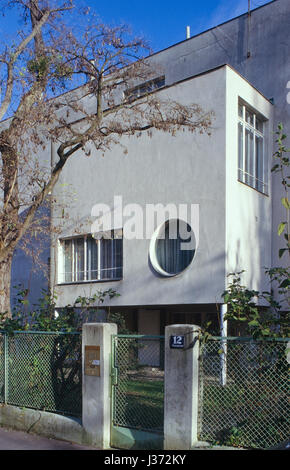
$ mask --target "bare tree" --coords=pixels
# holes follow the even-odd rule
[[[39,209],[49,198],[62,170],[70,157],[80,150],[88,154],[88,143],[93,143],[97,150],[103,153],[114,145],[120,145],[120,136],[131,136],[145,132],[150,136],[153,129],[174,134],[177,130],[186,129],[191,132],[209,132],[212,115],[204,112],[197,104],[182,105],[177,102],[160,99],[152,87],[152,79],[156,73],[149,67],[147,46],[141,38],[132,38],[126,27],[110,27],[94,22],[75,34],[67,27],[61,15],[71,13],[73,7],[70,1],[44,0],[12,0],[6,4],[22,7],[21,14],[26,16],[30,27],[13,48],[5,47],[0,58],[0,71],[1,89],[5,90],[0,105],[0,116],[2,120],[10,111],[11,117],[3,121],[0,130],[0,224],[0,311],[10,315],[10,279],[13,254],[20,241],[32,230],[36,231],[41,225],[38,215]],[[41,156],[51,141],[57,146],[57,162],[44,162]],[[62,94],[73,81],[78,76],[78,87]],[[143,82],[147,84],[140,97],[135,86]],[[17,106],[12,109],[16,97]]]

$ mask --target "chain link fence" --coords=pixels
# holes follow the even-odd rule
[[[81,415],[82,393],[81,337],[80,333],[21,332],[14,332],[14,335],[0,334],[0,401],[12,405],[60,413],[80,417]]]
[[[146,431],[163,432],[164,406],[164,337],[154,337],[117,335],[113,339],[113,369],[114,373],[113,414],[113,425],[128,427]]]
[[[0,334],[0,403],[3,403],[5,400],[5,338],[3,334]]]
[[[290,429],[289,356],[287,349],[290,344],[287,340],[263,341],[235,338],[225,340],[221,338],[216,338],[201,345],[199,375],[199,439],[205,441],[248,448],[267,448],[289,439]]]
[[[213,338],[200,346],[198,436],[199,440],[248,448],[269,448],[290,438],[289,353],[290,340],[256,341],[243,338]],[[13,336],[0,333],[0,402],[22,407],[38,409],[80,417],[82,404],[82,379],[81,334],[37,332],[15,332]],[[164,337],[128,335],[118,335],[113,337],[112,371],[113,395],[113,426],[122,426],[162,434],[164,415]]]

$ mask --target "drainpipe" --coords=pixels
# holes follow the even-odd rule
[[[250,44],[250,36],[251,18],[251,0],[248,0],[248,9],[247,26],[247,58],[249,58],[251,57]]]

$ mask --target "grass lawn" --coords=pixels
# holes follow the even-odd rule
[[[161,380],[146,380],[129,380],[119,383],[116,392],[116,420],[119,425],[130,426],[140,429],[157,430],[163,430],[164,402],[164,382]]]

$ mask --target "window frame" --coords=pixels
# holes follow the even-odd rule
[[[155,231],[151,239],[149,249],[149,257],[151,265],[155,272],[160,276],[166,278],[171,278],[180,276],[188,270],[191,266],[194,261],[196,254],[197,249],[195,235],[193,229],[187,221],[180,219],[168,219],[161,224]],[[160,240],[165,239],[163,236],[165,237],[165,232],[170,223],[177,224],[186,224],[190,231],[191,237],[194,237],[195,247],[193,250],[193,254],[190,260],[187,265],[183,267],[180,271],[174,272],[170,272],[166,271],[161,262],[158,253]],[[179,237],[180,233],[178,227],[177,239],[173,238],[173,240],[181,240],[181,243],[186,243],[185,239]],[[177,225],[176,228],[179,226]]]
[[[269,186],[268,164],[267,151],[267,138],[266,140],[267,120],[259,112],[243,101],[239,99],[238,106],[238,118],[237,122],[238,126],[238,181],[242,183],[264,195],[269,195]],[[262,166],[262,180],[258,173],[258,166],[257,140],[262,138],[262,156],[261,160]],[[247,131],[249,136],[252,136],[251,150],[253,154],[247,155],[246,146],[247,140],[246,135]],[[251,113],[253,118],[253,123],[248,122],[246,116],[247,112]],[[257,124],[257,119],[263,126],[262,130],[258,129]],[[242,130],[242,145],[240,145],[240,125]],[[240,109],[242,109],[242,117],[240,114]]]
[[[155,91],[164,87],[165,87],[165,75],[164,75],[157,77],[144,82],[137,85],[124,91],[124,99],[129,101],[129,102],[139,98],[147,95]]]
[[[123,280],[123,232],[121,238],[107,238],[112,241],[115,240],[122,240],[121,257],[121,266],[113,266],[113,263],[111,262],[112,267],[103,269],[101,266],[102,254],[102,241],[107,239],[104,237],[95,238],[90,234],[81,235],[70,237],[65,237],[58,240],[58,269],[57,273],[58,277],[58,284],[75,284],[116,281]],[[88,252],[89,248],[88,241],[90,238],[96,242],[97,248],[97,269],[92,270],[88,263],[89,259]],[[77,260],[76,259],[76,249],[77,241],[83,238],[83,272],[76,269]],[[65,271],[65,263],[66,259],[65,254],[65,241],[71,241],[71,272]],[[102,277],[103,272],[109,269],[113,270],[113,272],[121,272],[120,276],[115,275],[110,278],[106,277]],[[115,248],[115,244],[112,243],[111,261],[114,261]],[[93,278],[89,278],[94,271],[97,271],[97,277]],[[72,278],[68,281],[65,279],[68,274]],[[83,279],[79,279],[81,273],[83,275]],[[112,229],[112,236],[114,232]]]

